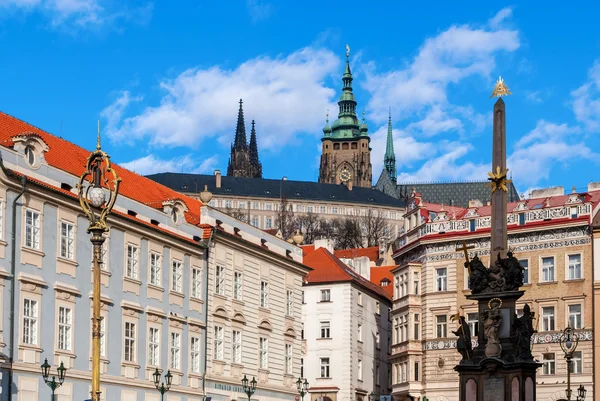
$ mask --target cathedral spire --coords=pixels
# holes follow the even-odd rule
[[[253,177],[258,178],[262,178],[262,165],[259,160],[257,142],[255,127],[255,122],[253,119],[251,125],[252,125],[251,132],[249,147],[249,154],[250,164],[253,171]]]
[[[236,131],[235,136],[234,143],[233,147],[238,150],[247,149],[246,133],[244,117],[243,110],[243,102],[240,98]]]
[[[385,168],[389,175],[392,182],[395,183],[397,182],[396,171],[396,162],[394,149],[393,142],[392,119],[391,118],[391,106],[390,108],[388,122],[388,130],[387,137],[386,150],[384,158],[384,164]]]

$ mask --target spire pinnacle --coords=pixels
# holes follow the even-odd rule
[[[251,125],[251,134],[249,146],[249,159],[252,171],[252,177],[258,178],[262,178],[262,165],[259,160],[258,152],[257,139],[255,128],[255,122],[256,121],[252,120]]]
[[[243,110],[243,101],[241,98],[239,102],[239,107],[237,123],[235,136],[234,143],[234,148],[239,150],[242,149],[247,149],[248,145],[247,145],[245,124]]]
[[[384,163],[385,169],[388,173],[393,183],[397,183],[396,170],[396,161],[393,143],[393,134],[391,114],[391,106],[390,108],[388,122],[388,129],[386,146],[386,150],[384,159]]]
[[[97,143],[97,150],[100,150],[101,148],[101,141],[100,120],[98,120],[98,126]]]

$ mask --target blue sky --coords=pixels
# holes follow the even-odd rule
[[[589,181],[598,181],[600,113],[600,37],[596,31],[598,4],[578,2],[578,8],[563,2],[460,2],[450,2],[344,1],[187,1],[146,3],[97,0],[0,0],[0,84],[0,109],[90,149],[95,143],[96,119],[102,120],[105,147],[115,161],[143,174],[164,171],[211,172],[217,168],[226,171],[230,143],[233,139],[239,98],[243,98],[247,126],[255,118],[264,177],[317,180],[321,136],[327,110],[335,120],[346,42],[351,46],[351,63],[359,112],[364,112],[372,137],[374,181],[381,171],[388,111],[391,106],[399,180],[408,182],[486,179],[491,157],[491,89],[500,74],[515,95],[506,98],[508,166],[519,191],[554,185],[584,189]]]

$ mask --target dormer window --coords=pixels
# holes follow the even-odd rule
[[[48,145],[44,141],[38,134],[29,132],[30,133],[25,133],[12,137],[15,151],[16,151],[22,155],[26,163],[32,168],[37,169],[44,161],[44,155],[49,149]]]
[[[178,224],[179,215],[176,209],[174,207],[171,211],[171,217],[172,221],[176,224]]]
[[[185,221],[184,214],[188,210],[184,202],[178,199],[174,199],[163,202],[163,212],[170,216],[172,221],[176,225],[180,225]]]

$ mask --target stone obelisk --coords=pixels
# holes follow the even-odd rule
[[[492,228],[491,237],[491,258],[496,259],[499,252],[501,258],[506,258],[507,246],[507,192],[500,187],[492,188],[491,201],[492,212],[491,217],[491,224]],[[507,171],[506,166],[506,131],[505,104],[501,96],[494,105],[493,114],[493,129],[492,164],[492,173],[496,176],[496,180],[505,179]]]

